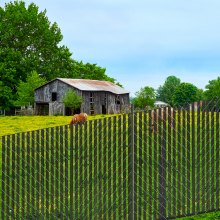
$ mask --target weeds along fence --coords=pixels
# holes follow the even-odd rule
[[[87,122],[83,125],[69,126],[69,125],[10,135],[3,136],[1,149],[2,153],[1,199],[1,219],[168,219],[213,211],[220,210],[220,199],[219,188],[220,184],[219,145],[219,115],[220,101],[211,101],[209,102],[200,102],[176,109],[166,108],[143,112],[136,112]]]

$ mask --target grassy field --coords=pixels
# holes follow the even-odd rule
[[[17,116],[15,117],[0,117],[0,137],[4,135],[11,134],[19,132],[24,132],[44,128],[57,126],[64,125],[68,124],[71,119],[71,117],[67,116],[34,116],[36,117],[28,116]],[[220,212],[214,212],[216,213],[211,213],[204,215],[200,215],[192,217],[182,218],[183,220],[196,219],[220,219]],[[102,118],[106,117],[102,115],[98,115],[96,116],[90,116],[89,119],[90,120]],[[108,167],[110,164],[110,166],[112,170],[114,165],[114,164],[112,160],[112,164],[108,162]],[[93,150],[89,150],[92,152],[92,156],[94,154]],[[92,168],[93,171],[95,168],[94,162],[93,164],[94,168]],[[107,183],[111,185],[112,181]],[[78,171],[82,172],[78,167]],[[94,139],[92,139],[92,144],[94,141]],[[117,159],[118,161],[118,155],[116,155]],[[114,139],[113,135],[111,138]],[[111,171],[113,175],[113,170]],[[118,166],[117,164],[117,168],[118,170]],[[78,177],[78,181],[80,177]],[[94,186],[92,186],[93,188],[94,190]],[[95,204],[94,200],[93,203]],[[88,169],[90,169],[89,166]],[[113,115],[108,115],[111,116]],[[1,153],[1,148],[0,151]]]
[[[220,212],[214,212],[212,213],[203,214],[195,216],[194,216],[183,218],[179,218],[179,220],[196,220],[201,219],[206,220],[204,219],[211,220],[215,220],[220,219]]]
[[[71,120],[71,116],[7,116],[5,117],[0,117],[0,136],[17,133],[35,130],[50,127],[59,126],[69,124],[70,120]],[[97,118],[109,117],[113,115],[97,115],[95,116],[90,116],[89,115],[88,120],[99,119]]]

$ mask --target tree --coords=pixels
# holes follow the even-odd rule
[[[13,99],[12,89],[9,86],[5,85],[1,80],[0,83],[0,109],[9,109],[12,104],[13,104],[11,100]]]
[[[181,83],[180,79],[174,76],[168,76],[166,79],[164,84],[158,88],[157,93],[157,99],[161,101],[163,101],[171,105],[173,105],[173,99],[172,97],[177,86]]]
[[[206,87],[206,89],[204,93],[205,98],[209,100],[214,99],[212,98],[220,97],[220,77],[219,77],[215,80],[210,80],[208,85],[206,85],[205,89]]]
[[[28,75],[26,82],[20,81],[17,89],[18,99],[17,101],[16,99],[15,105],[21,106],[23,105],[25,106],[30,104],[33,105],[34,103],[34,90],[38,87],[46,83],[46,79],[45,78],[41,78],[36,71],[31,72],[31,75]]]
[[[46,10],[42,12],[38,12],[38,7],[33,3],[32,3],[26,7],[25,3],[22,1],[13,1],[15,2],[6,3],[4,8],[0,6],[0,81],[2,81],[1,88],[2,92],[12,94],[12,96],[6,96],[4,100],[0,98],[0,106],[5,106],[9,103],[13,103],[11,98],[16,98],[17,87],[20,80],[25,81],[29,73],[34,70],[44,77],[49,80],[58,76],[64,76],[73,71],[73,61],[69,49],[64,46],[60,45],[60,43],[63,37],[56,23],[51,24],[46,16]]]
[[[204,100],[204,96],[205,98],[204,93],[203,89],[198,89],[197,92],[197,99],[200,100]]]
[[[75,109],[80,108],[82,101],[82,97],[77,95],[76,92],[72,90],[68,90],[64,97],[63,96],[63,101],[65,106],[71,109],[71,114],[73,114]]]
[[[96,80],[100,80],[109,81],[118,85],[122,87],[122,85],[116,81],[117,80],[113,78],[106,75],[106,69],[98,66],[97,64],[83,63],[82,61],[78,62],[79,61],[74,60],[73,71],[74,72],[70,73],[68,77],[72,78],[87,79]]]
[[[17,97],[16,98],[18,83],[21,81],[25,82],[29,73],[36,71],[39,75],[47,80],[53,79],[57,77],[64,77],[105,80],[113,82],[117,82],[113,78],[109,77],[105,74],[105,69],[97,66],[96,64],[85,64],[75,61],[71,58],[72,54],[67,47],[61,44],[63,36],[62,35],[60,29],[56,23],[51,23],[46,16],[46,10],[40,12],[38,8],[33,2],[27,6],[26,6],[24,1],[17,0],[13,2],[6,3],[4,7],[0,7],[0,82],[1,80],[0,89],[0,107],[4,108],[12,106]]]
[[[139,89],[141,90],[135,93],[135,97],[132,100],[132,105],[133,103],[136,108],[142,108],[142,109],[148,106],[149,107],[154,107],[154,103],[156,99],[156,94],[154,88],[146,86],[146,87]]]
[[[191,102],[198,101],[199,99],[199,91],[197,87],[192,84],[188,83],[182,83],[178,86],[177,86],[174,92],[173,97],[173,104],[176,106],[183,105],[189,103],[193,103]]]

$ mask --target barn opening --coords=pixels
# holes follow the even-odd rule
[[[71,116],[72,115],[71,110],[71,108],[66,107],[65,110],[65,115],[67,116]],[[78,108],[74,110],[73,114],[79,114],[81,112],[80,109],[81,108]]]
[[[36,115],[49,115],[49,104],[47,103],[36,103]]]
[[[117,95],[115,100],[116,110],[118,112],[122,111],[121,110],[121,104],[120,97],[121,96]]]
[[[106,108],[106,106],[104,105],[102,105],[102,114],[106,114],[107,113]]]
[[[57,93],[56,92],[52,92],[52,101],[57,101]]]

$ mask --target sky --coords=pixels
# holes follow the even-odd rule
[[[72,58],[79,61],[93,63],[106,69],[106,75],[114,78],[123,85],[126,90],[133,96],[141,87],[150,86],[156,89],[163,84],[165,80],[168,76],[173,75],[181,79],[182,82],[187,82],[192,83],[198,87],[204,89],[209,80],[216,79],[220,74],[220,15],[219,11],[220,7],[220,0],[138,0],[134,1],[124,0],[31,0],[24,0],[28,4],[33,1],[38,7],[40,11],[47,10],[46,14],[50,22],[56,22],[61,30],[63,37],[61,44],[67,46],[73,54]],[[3,7],[7,0],[0,0],[0,6]]]

